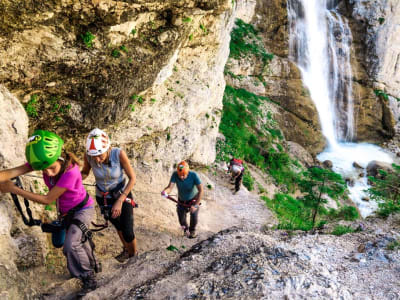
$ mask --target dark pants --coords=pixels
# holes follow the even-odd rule
[[[119,217],[115,218],[110,217],[109,221],[113,224],[117,231],[121,231],[125,242],[129,243],[134,240],[135,236],[133,228],[134,224],[133,207],[130,203],[124,201],[121,210],[121,214]],[[100,206],[104,205],[104,201],[103,197],[96,197],[96,201]],[[112,206],[115,201],[111,199],[107,199],[107,205]],[[131,192],[127,197],[133,199]]]
[[[199,209],[198,207],[194,213],[190,213],[190,227],[188,227],[187,223],[187,214],[190,210],[189,208],[185,207],[182,206],[178,204],[177,207],[177,212],[180,225],[186,229],[189,228],[190,233],[191,232],[194,232],[196,228],[196,226],[198,222],[198,217]]]
[[[243,170],[237,178],[236,176],[235,183],[235,190],[236,192],[240,190],[241,182],[242,182],[243,174],[244,171]]]

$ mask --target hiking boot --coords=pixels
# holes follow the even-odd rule
[[[189,237],[189,231],[188,227],[182,226],[181,227],[183,231],[183,235],[187,237]]]
[[[92,274],[88,275],[88,276],[81,278],[83,284],[82,287],[81,291],[77,294],[78,297],[82,297],[88,293],[96,289],[97,287],[97,282],[94,275]]]
[[[115,258],[118,262],[122,263],[129,259],[129,254],[127,250],[125,248],[120,254],[115,257]]]
[[[191,238],[192,239],[197,237],[196,233],[194,232],[196,231],[192,231],[192,233],[191,231],[188,237],[189,238]]]

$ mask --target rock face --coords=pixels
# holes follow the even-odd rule
[[[252,20],[244,19],[242,20],[253,25],[258,31],[258,35],[261,39],[266,51],[274,55],[273,59],[266,64],[258,58],[246,56],[239,59],[229,59],[226,68],[227,72],[225,77],[227,84],[236,88],[243,88],[257,95],[270,98],[274,104],[274,117],[284,135],[286,140],[296,142],[314,155],[321,151],[325,145],[325,141],[322,135],[316,109],[310,97],[307,89],[303,86],[300,72],[296,65],[288,60],[288,34],[286,1],[279,0],[275,1],[257,1]]]
[[[400,76],[397,70],[400,63],[398,57],[400,53],[399,26],[400,4],[396,0],[384,1],[345,0],[340,3],[341,12],[347,16],[352,30],[354,52],[352,57],[353,81],[353,96],[355,100],[355,121],[357,125],[357,139],[361,141],[375,142],[381,142],[394,136],[396,131],[395,126],[398,121],[398,102],[392,100],[390,96],[399,97],[400,93]],[[373,90],[381,90],[390,97],[377,97]]]
[[[330,235],[317,235],[299,234],[289,238],[285,232],[277,231],[261,232],[255,229],[251,230],[232,228],[221,232],[194,246],[179,257],[161,251],[149,253],[134,261],[129,262],[128,267],[115,271],[112,280],[105,278],[102,287],[87,295],[87,299],[106,299],[108,290],[116,290],[119,299],[162,299],[170,297],[185,299],[219,298],[224,299],[281,299],[285,298],[330,299],[376,298],[383,299],[399,297],[397,269],[400,263],[399,251],[388,251],[387,246],[399,236],[394,232],[382,232],[362,233],[337,237]],[[149,264],[145,273],[142,259],[146,259]],[[121,277],[115,276],[117,272],[124,273]],[[385,282],[383,290],[382,283],[384,277]],[[170,263],[164,263],[169,259]]]
[[[3,12],[0,39],[0,81],[15,95],[26,104],[32,127],[55,130],[65,139],[68,148],[80,152],[81,142],[88,131],[95,127],[107,128],[120,122],[129,117],[128,121],[120,126],[120,131],[109,130],[115,133],[114,142],[128,144],[136,142],[136,150],[143,149],[146,138],[158,139],[157,145],[167,149],[183,147],[188,150],[176,157],[172,154],[174,160],[192,157],[195,162],[210,163],[216,154],[205,150],[214,148],[219,119],[216,113],[221,107],[224,87],[222,72],[228,52],[230,24],[229,12],[232,5],[231,1],[200,1],[157,1],[138,3],[122,1],[73,1],[37,2],[33,5],[16,5],[11,1],[3,1],[1,7]],[[176,145],[168,142],[172,138],[181,139]],[[146,153],[151,156],[150,149],[157,150],[146,145]],[[209,111],[209,120],[204,116]]]

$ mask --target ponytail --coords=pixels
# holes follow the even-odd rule
[[[59,162],[60,160],[61,166],[60,172],[56,175],[55,181],[57,184],[57,182],[61,176],[71,165],[76,165],[81,166],[81,164],[79,160],[75,154],[70,152],[63,151],[61,155],[58,159]]]

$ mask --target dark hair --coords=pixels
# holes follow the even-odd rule
[[[70,152],[67,152],[63,151],[63,152],[58,160],[61,164],[61,168],[59,173],[57,174],[55,178],[55,182],[57,183],[62,174],[67,170],[69,166],[73,165],[77,164],[75,165],[81,166],[81,164],[79,160],[76,155]]]

